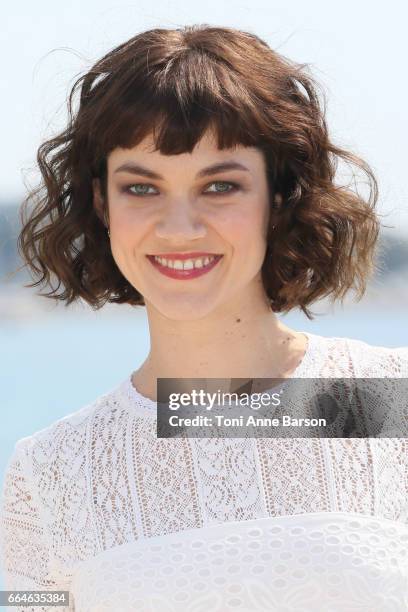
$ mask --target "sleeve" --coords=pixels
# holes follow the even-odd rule
[[[39,590],[44,591],[69,590],[67,583],[59,581],[52,576],[50,558],[50,547],[47,538],[47,532],[42,521],[40,501],[36,495],[28,467],[29,464],[24,442],[31,439],[25,438],[16,443],[13,453],[6,467],[2,492],[0,510],[0,557],[4,580],[4,590]],[[54,612],[61,611],[70,612],[75,610],[72,594],[69,595],[69,606],[32,606],[28,605],[20,606],[9,606],[10,611]]]

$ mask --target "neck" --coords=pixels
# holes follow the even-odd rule
[[[147,306],[151,343],[150,352],[144,363],[133,375],[133,384],[142,395],[156,401],[156,388],[157,378],[285,378],[291,375],[302,359],[306,351],[307,339],[304,335],[292,330],[279,321],[266,302],[262,302],[256,307],[231,309],[220,315],[198,320],[178,321],[168,319],[157,313],[151,306]]]

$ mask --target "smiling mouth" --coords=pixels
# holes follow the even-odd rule
[[[183,260],[175,258],[165,260],[161,258],[157,259],[155,256],[147,255],[147,257],[154,267],[165,276],[175,279],[192,279],[207,273],[215,267],[224,255],[212,255],[196,258],[196,261],[187,261],[192,257],[185,257]],[[172,263],[168,265],[171,261]]]

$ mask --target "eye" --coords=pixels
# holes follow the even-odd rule
[[[206,189],[204,193],[219,195],[231,193],[237,191],[240,187],[235,183],[227,181],[216,181],[209,184],[209,188]],[[150,184],[144,183],[136,183],[124,187],[123,190],[124,192],[134,196],[147,196],[156,195],[158,192],[154,186]]]
[[[214,189],[208,189],[204,192],[206,193],[217,194],[225,194],[235,192],[240,187],[235,183],[224,181],[216,181],[212,183],[211,182],[210,187],[216,186],[218,188]]]
[[[134,184],[124,187],[123,191],[132,195],[140,196],[149,195],[154,195],[154,192],[153,194],[148,192],[149,189],[155,189],[152,185],[143,183],[136,183],[138,184]]]

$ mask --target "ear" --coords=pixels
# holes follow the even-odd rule
[[[96,178],[92,180],[93,198],[93,206],[96,213],[98,217],[107,228],[108,226],[106,219],[107,215],[105,211],[105,207],[103,198],[101,192],[100,178]]]

